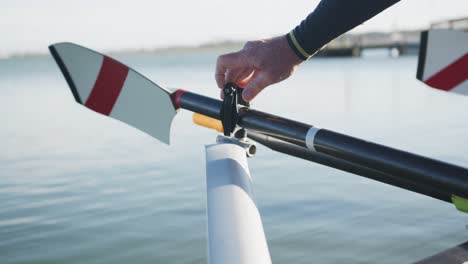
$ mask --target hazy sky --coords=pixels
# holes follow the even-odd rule
[[[315,0],[233,0],[229,1],[213,0],[198,1],[178,0],[157,1],[153,0],[137,0],[131,1],[111,0],[2,0],[0,11],[0,54],[30,52],[45,52],[48,44],[61,41],[73,41],[100,50],[113,50],[125,48],[147,48],[174,45],[191,45],[228,39],[237,40],[255,39],[287,33],[312,11],[319,1]],[[428,27],[431,22],[451,18],[468,16],[468,0],[404,0],[354,30],[361,32],[380,30],[387,31],[397,29],[420,28]]]

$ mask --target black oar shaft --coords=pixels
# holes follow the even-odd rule
[[[465,168],[433,159],[388,147],[359,139],[324,129],[320,129],[315,135],[314,146],[317,151],[326,154],[358,164],[384,172],[391,175],[398,175],[399,177],[430,186],[433,186],[448,193],[464,197],[468,197],[468,170]]]
[[[468,169],[436,160],[402,151],[323,129],[316,129],[309,125],[243,107],[239,112],[239,125],[244,128],[251,129],[267,134],[302,147],[306,146],[320,153],[383,173],[382,177],[393,177],[405,182],[411,182],[417,185],[426,186],[438,190],[442,193],[449,195],[454,194],[463,197],[468,197]],[[189,92],[185,92],[180,97],[180,106],[185,109],[215,118],[220,120],[222,101]],[[311,129],[315,130],[312,140],[308,133]]]
[[[415,192],[447,202],[451,202],[449,194],[422,184],[416,183],[372,169],[350,162],[321,153],[312,151],[306,148],[295,145],[257,132],[249,131],[248,137],[265,146],[273,150],[286,154],[307,160],[330,167],[378,181],[401,188]]]
[[[302,123],[284,118],[262,112],[246,108],[242,108],[239,112],[239,125],[248,129],[251,129],[278,137],[284,140],[295,144],[299,146],[306,146],[305,142],[307,133],[312,126]]]
[[[222,101],[212,98],[197,94],[185,91],[180,95],[178,105],[179,103],[181,108],[207,116],[220,120],[221,120]]]

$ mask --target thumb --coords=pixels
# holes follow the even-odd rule
[[[246,85],[242,94],[243,99],[248,102],[255,98],[262,90],[270,84],[266,75],[266,73],[262,72],[258,73],[260,74],[255,75],[250,82]]]

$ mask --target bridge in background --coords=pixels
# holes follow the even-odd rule
[[[407,54],[416,54],[418,50],[419,46],[420,31],[404,31],[406,32],[386,33],[377,33],[355,34],[346,34],[339,37],[331,42],[317,53],[316,56],[335,57],[344,57],[348,56],[350,57],[361,56],[363,50],[372,49],[388,49],[390,56],[397,56]]]
[[[344,34],[331,42],[317,53],[316,56],[336,57],[357,56],[361,56],[363,50],[370,49],[388,49],[389,55],[394,56],[409,54],[417,54],[419,48],[420,32],[419,30],[417,31],[404,31],[389,33],[376,33],[354,34]],[[460,30],[468,32],[468,17],[460,18],[442,21],[431,24],[430,29],[447,29]]]

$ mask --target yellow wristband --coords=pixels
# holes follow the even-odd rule
[[[293,32],[294,31],[290,31],[290,33],[289,34],[292,41],[292,42],[299,52],[306,58],[308,58],[312,56],[306,52],[300,45],[297,40]]]

